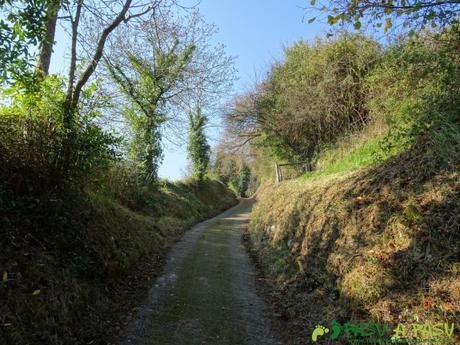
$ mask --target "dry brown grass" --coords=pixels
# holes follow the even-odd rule
[[[135,311],[136,303],[141,303],[151,285],[148,280],[160,271],[163,256],[166,250],[189,226],[236,204],[236,198],[224,185],[216,181],[205,181],[200,183],[169,183],[149,197],[155,202],[155,210],[145,207],[141,210],[128,207],[131,203],[123,205],[113,197],[91,193],[83,195],[63,203],[62,208],[50,208],[54,201],[47,204],[40,210],[19,210],[0,214],[0,345],[46,344],[50,345],[107,344],[123,327],[127,317]]]
[[[377,167],[363,169],[350,173],[323,177],[310,181],[287,181],[278,186],[265,186],[257,196],[258,202],[254,210],[250,233],[267,276],[271,280],[276,298],[287,319],[295,326],[288,331],[299,335],[294,342],[290,333],[289,344],[302,344],[307,342],[306,334],[317,324],[327,324],[334,319],[339,321],[376,320],[392,324],[401,322],[449,320],[454,323],[460,319],[460,232],[460,202],[459,157],[455,157],[449,166],[442,166],[435,153],[420,147],[409,150]]]

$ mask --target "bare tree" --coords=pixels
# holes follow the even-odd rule
[[[110,38],[104,55],[111,64],[123,67],[129,72],[129,53],[135,52],[136,56],[146,61],[153,61],[155,50],[160,49],[166,51],[177,44],[177,50],[181,51],[192,45],[195,48],[190,60],[185,67],[181,78],[162,96],[161,113],[165,115],[166,120],[161,130],[167,132],[166,138],[173,143],[184,143],[186,138],[183,134],[187,129],[188,123],[188,115],[192,104],[200,103],[206,115],[218,115],[217,109],[220,104],[222,96],[228,93],[234,79],[233,58],[226,55],[224,46],[211,43],[211,39],[216,32],[215,26],[207,24],[196,9],[186,9],[178,7],[172,3],[162,2],[149,17],[141,18],[121,28]],[[120,103],[116,88],[112,88],[111,95]],[[102,69],[103,75],[107,74]]]
[[[108,38],[117,27],[122,23],[126,23],[135,18],[139,18],[147,14],[155,9],[162,0],[139,1],[129,0],[119,0],[105,1],[75,0],[72,6],[68,6],[71,20],[71,50],[69,70],[68,73],[69,77],[65,105],[67,119],[66,123],[68,124],[72,121],[73,113],[77,107],[80,99],[81,92],[95,71],[103,55],[104,49]],[[88,62],[77,79],[78,44],[80,36],[80,25],[82,17],[87,20],[98,21],[104,23],[97,35],[97,41],[90,53],[90,57]]]
[[[230,100],[223,109],[224,126],[225,130],[220,145],[222,150],[226,150],[231,152],[244,151],[248,149],[250,143],[256,141],[261,135],[261,130],[263,126],[268,124],[265,120],[264,114],[259,111],[258,104],[260,97],[264,91],[264,84],[260,83],[255,85],[254,89],[239,95]]]

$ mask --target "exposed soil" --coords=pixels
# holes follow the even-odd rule
[[[273,337],[270,326],[269,309],[257,295],[255,283],[256,273],[241,241],[241,228],[247,223],[252,204],[251,200],[243,199],[239,205],[210,220],[203,222],[185,234],[182,240],[175,245],[168,256],[163,274],[155,282],[144,305],[128,327],[128,336],[119,344],[162,344],[195,344],[270,345],[281,344]]]

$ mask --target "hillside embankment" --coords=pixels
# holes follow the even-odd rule
[[[281,315],[290,325],[284,332],[291,345],[311,343],[310,333],[317,325],[330,326],[333,319],[340,323],[381,322],[390,325],[420,323],[456,323],[456,341],[459,342],[460,298],[460,156],[457,152],[447,160],[441,161],[442,149],[421,139],[406,151],[374,166],[282,182],[278,185],[266,184],[259,189],[249,231],[252,245]],[[346,343],[345,337],[329,343]],[[328,344],[329,335],[320,340]]]
[[[0,343],[5,345],[40,344],[54,345],[89,344],[106,344],[115,339],[136,309],[143,302],[151,285],[151,279],[161,272],[164,256],[170,246],[193,224],[216,215],[237,203],[236,197],[224,184],[213,180],[190,180],[186,182],[161,182],[156,190],[135,190],[128,185],[113,181],[113,189],[108,192],[85,192],[64,196],[60,199],[50,199],[24,200],[14,203],[7,197],[0,204],[2,212],[0,231],[0,263],[2,278],[0,285]]]

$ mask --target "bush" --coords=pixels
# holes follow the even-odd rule
[[[262,144],[272,150],[278,158],[294,161],[299,160],[308,160],[326,144],[332,143],[348,132],[361,128],[368,122],[369,116],[366,104],[366,93],[364,81],[378,59],[379,44],[361,35],[344,35],[333,41],[316,40],[312,45],[300,42],[286,50],[284,62],[273,67],[269,79],[265,84],[258,101],[258,116],[263,134]]]
[[[427,33],[416,38],[407,39],[392,47],[385,53],[380,64],[369,77],[367,81],[370,96],[368,102],[370,111],[375,115],[385,119],[389,126],[390,130],[381,147],[386,151],[392,150],[396,147],[406,147],[417,140],[432,141],[434,145],[439,147],[445,162],[459,151],[460,143],[460,136],[458,106],[460,105],[460,95],[458,91],[460,87],[460,39],[458,26],[453,26],[439,33]]]
[[[85,115],[78,118],[72,131],[63,126],[63,107],[64,95],[61,81],[55,78],[51,78],[43,82],[38,93],[22,94],[13,89],[6,95],[8,104],[0,108],[0,178],[2,182],[2,189],[15,197],[25,196],[32,197],[48,194],[69,186],[80,187],[97,178],[98,172],[110,162],[115,156],[115,145],[117,141],[113,136],[104,132],[93,121],[94,114]],[[62,161],[66,151],[66,162]]]

